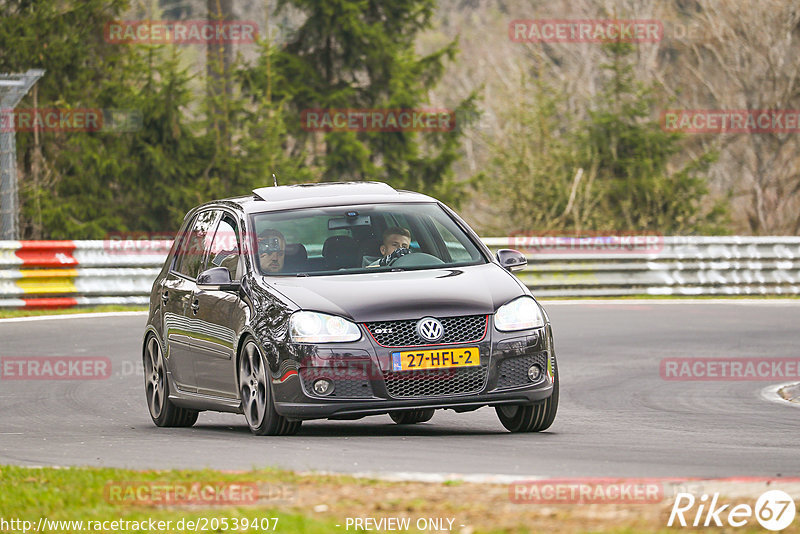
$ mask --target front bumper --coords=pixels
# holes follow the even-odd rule
[[[397,372],[391,370],[391,353],[403,349],[382,347],[368,336],[356,343],[345,346],[319,345],[295,345],[289,348],[291,354],[281,358],[280,371],[273,376],[272,383],[276,412],[291,419],[348,418],[381,414],[396,410],[419,408],[449,408],[466,411],[487,405],[510,404],[528,404],[547,399],[553,392],[552,365],[555,361],[550,324],[543,328],[504,335],[496,330],[479,342],[441,347],[445,349],[477,345],[481,356],[481,366],[425,371],[409,371]],[[334,385],[332,393],[324,397],[313,392],[313,382],[320,378],[328,378]],[[526,376],[529,367],[535,364],[542,369],[541,377],[534,383]]]
[[[551,382],[545,386],[532,388],[524,391],[507,392],[475,395],[453,398],[441,398],[374,400],[370,402],[360,401],[341,401],[322,403],[315,402],[301,403],[290,403],[280,402],[276,403],[276,410],[282,415],[294,420],[329,418],[346,418],[371,415],[378,415],[398,410],[418,408],[448,408],[466,411],[488,405],[511,404],[529,404],[546,399],[551,395],[553,387]]]

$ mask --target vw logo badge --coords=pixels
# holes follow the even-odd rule
[[[444,328],[440,321],[432,317],[427,317],[420,320],[417,324],[416,329],[419,336],[423,339],[432,342],[440,340],[444,334]]]

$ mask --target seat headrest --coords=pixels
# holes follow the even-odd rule
[[[359,244],[359,248],[362,256],[381,256],[380,251],[381,241],[375,238],[371,238],[363,241]]]
[[[285,246],[284,270],[291,272],[292,271],[304,271],[306,268],[306,264],[308,256],[305,246],[301,243],[295,243],[291,244],[287,243]]]
[[[341,236],[332,236],[326,239],[323,245],[322,254],[326,261],[328,268],[334,270],[344,268],[361,267],[361,256],[359,252],[358,246],[354,239],[349,236],[343,235]]]
[[[285,254],[287,258],[290,257],[297,260],[306,260],[308,257],[307,251],[305,247],[302,243],[287,243],[285,246]]]

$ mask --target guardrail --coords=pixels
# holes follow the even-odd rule
[[[525,253],[530,264],[517,275],[539,297],[654,295],[800,295],[800,237],[657,237],[605,236],[584,238],[564,237],[518,237],[483,238],[490,249],[515,248]],[[109,304],[127,304],[146,305],[152,284],[163,263],[169,241],[137,241],[133,250],[125,249],[118,241],[0,241],[0,308],[19,307],[53,308]]]
[[[484,242],[492,249],[515,248],[525,253],[529,262],[527,269],[518,273],[521,280],[539,297],[575,296],[678,295],[682,296],[721,295],[800,295],[800,237],[746,237],[736,236],[714,237],[674,237],[644,236],[640,243],[631,242],[629,235],[585,238],[563,237],[532,238],[528,237],[484,238]]]
[[[146,305],[153,281],[160,270],[168,250],[169,242],[158,241],[146,242],[152,246],[140,247],[132,254],[120,249],[114,241],[0,241],[0,308],[57,308],[111,304]]]

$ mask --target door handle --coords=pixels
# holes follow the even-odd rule
[[[191,305],[191,307],[193,314],[197,314],[199,307],[199,301],[198,299],[194,299]]]
[[[167,303],[169,299],[169,293],[167,290],[163,290],[161,295],[161,299],[164,304],[168,304]]]

